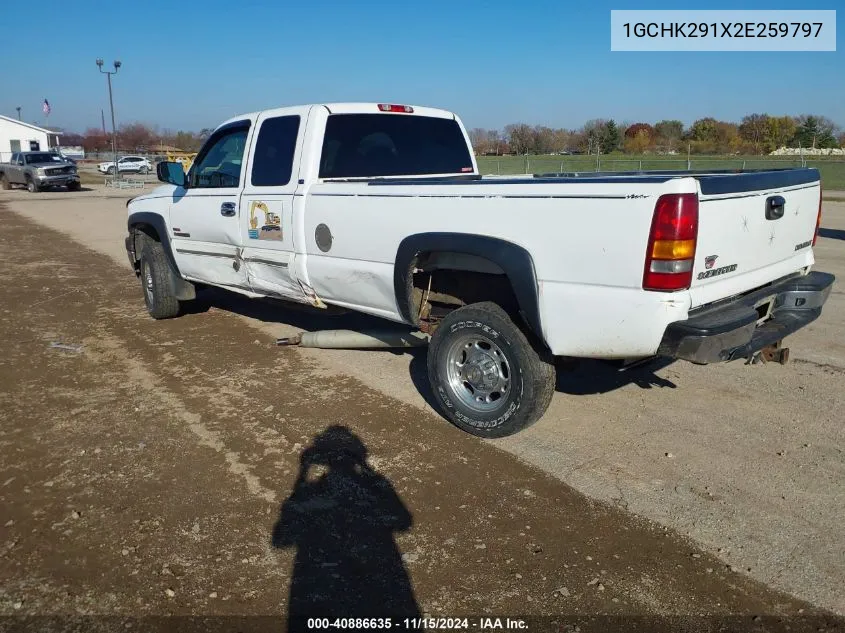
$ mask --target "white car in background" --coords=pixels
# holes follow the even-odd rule
[[[152,164],[148,159],[138,156],[128,156],[117,159],[119,173],[130,172],[142,174],[148,174],[152,169]],[[98,166],[98,171],[104,174],[113,174],[115,169],[114,165],[114,161],[100,162]]]

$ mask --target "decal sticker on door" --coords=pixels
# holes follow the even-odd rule
[[[266,203],[259,201],[252,201],[250,205],[249,214],[249,225],[248,234],[250,239],[282,241],[283,237],[280,214],[277,214],[270,211]]]

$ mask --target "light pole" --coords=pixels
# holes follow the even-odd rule
[[[114,166],[113,178],[119,179],[116,145],[116,131],[111,82],[111,75],[116,74],[121,66],[121,62],[117,60],[113,61],[114,71],[103,71],[103,58],[97,58],[96,63],[100,72],[107,75],[107,80],[109,92],[110,106],[113,132],[112,137],[112,143]]]
[[[16,107],[16,108],[18,116],[18,119],[21,120],[21,109],[23,109],[19,106]]]

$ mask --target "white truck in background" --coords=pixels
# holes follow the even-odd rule
[[[159,163],[157,176],[167,184],[128,202],[127,253],[142,282],[147,309],[155,319],[178,316],[181,304],[194,298],[197,285],[212,285],[253,297],[271,297],[320,306],[335,305],[399,322],[430,335],[428,371],[433,393],[442,413],[458,427],[484,438],[513,434],[543,416],[555,388],[554,356],[625,359],[662,355],[702,364],[750,358],[764,351],[776,357],[783,338],[818,317],[835,278],[811,270],[821,208],[819,173],[812,168],[743,172],[674,172],[562,174],[506,179],[480,177],[465,129],[456,115],[443,110],[408,105],[355,103],[289,107],[242,115],[223,123],[208,139],[186,176],[180,163]]]

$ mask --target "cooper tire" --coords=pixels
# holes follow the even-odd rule
[[[173,293],[173,273],[163,248],[159,242],[147,241],[142,250],[140,261],[140,268],[142,287],[146,306],[149,313],[154,319],[166,319],[178,316],[180,309],[180,303]]]
[[[477,437],[496,438],[511,435],[533,424],[546,412],[554,392],[556,375],[552,355],[537,343],[530,340],[497,304],[486,302],[463,307],[448,314],[440,324],[430,342],[427,359],[429,379],[435,400],[444,416],[459,428]]]

